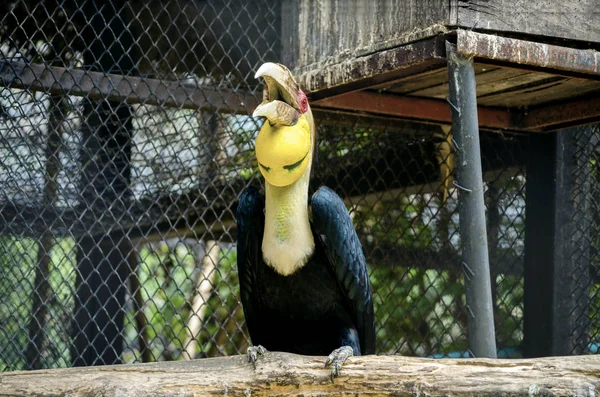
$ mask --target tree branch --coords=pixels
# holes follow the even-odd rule
[[[215,271],[219,258],[220,247],[217,241],[213,240],[206,241],[205,255],[202,261],[202,270],[198,274],[194,283],[195,289],[191,311],[187,327],[187,334],[182,355],[185,360],[191,360],[195,358],[198,344],[198,338],[203,326],[208,308],[208,301],[214,287],[214,280],[217,272]]]
[[[166,396],[181,395],[208,396],[225,395],[229,396],[326,395],[412,396],[530,396],[534,395],[573,396],[593,396],[600,387],[600,356],[580,356],[517,360],[467,359],[448,359],[440,360],[390,356],[367,356],[350,358],[333,385],[329,380],[329,370],[323,368],[324,357],[312,357],[281,353],[269,353],[260,358],[254,371],[244,355],[188,361],[14,372],[0,374],[0,396],[68,396],[72,397],[103,396]]]

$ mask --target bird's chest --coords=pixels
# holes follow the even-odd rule
[[[311,321],[328,316],[342,305],[342,293],[339,288],[331,267],[323,258],[316,254],[308,263],[291,275],[283,276],[277,273],[271,268],[265,265],[261,267],[256,284],[261,307],[265,310],[264,314],[271,318],[293,321]]]

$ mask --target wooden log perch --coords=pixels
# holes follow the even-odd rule
[[[312,357],[281,353],[268,353],[259,359],[254,370],[244,355],[187,361],[45,370],[8,372],[0,374],[0,396],[67,396],[71,397],[96,396],[250,396],[284,396],[299,395],[308,396],[349,395],[388,396],[592,396],[600,393],[600,356],[581,356],[512,360],[474,359],[448,359],[440,360],[392,356],[367,356],[350,358],[333,385],[329,380],[329,370],[323,368],[324,357]]]

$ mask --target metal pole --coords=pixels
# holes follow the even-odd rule
[[[452,128],[455,141],[457,180],[454,185],[460,190],[459,201],[460,231],[463,257],[462,267],[465,277],[466,303],[468,319],[468,336],[470,348],[474,356],[496,358],[496,348],[487,239],[478,123],[476,93],[476,85],[472,59],[467,59],[456,53],[456,46],[447,41],[446,46],[448,62],[449,84],[449,99],[452,115]]]

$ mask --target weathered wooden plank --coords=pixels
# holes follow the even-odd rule
[[[124,101],[128,103],[136,103],[197,109],[203,109],[229,113],[248,114],[260,103],[261,99],[253,93],[207,87],[188,85],[180,81],[163,80],[103,73],[83,70],[6,61],[0,61],[0,84],[12,88],[18,88],[77,96],[83,96],[93,99],[106,99],[110,101]]]
[[[522,88],[511,89],[504,92],[482,97],[478,102],[485,106],[498,106],[523,107],[534,106],[562,100],[566,100],[596,92],[600,95],[600,82],[589,80],[563,78],[555,77],[542,82],[544,84],[526,86]]]
[[[301,0],[289,0],[284,3],[283,14],[282,37],[284,37],[282,57],[282,62],[302,73],[304,67],[319,68],[326,64],[338,63],[345,60],[357,58],[375,52],[389,49],[447,31],[444,26],[448,24],[450,8],[445,0],[381,0],[365,1],[325,0],[321,1]]]
[[[582,0],[574,1],[552,0],[530,1],[498,0],[456,0],[457,16],[457,25],[469,29],[474,28],[500,32],[510,32],[520,34],[540,35],[549,38],[560,38],[596,42],[600,42],[600,14],[597,0]]]
[[[444,82],[443,77],[445,74],[447,80],[447,73],[444,64],[438,69],[428,70],[415,75],[404,76],[398,79],[387,81],[384,83],[379,85],[368,87],[371,89],[376,90],[380,90],[391,93],[398,93],[403,94],[408,91],[412,91],[421,88],[434,84],[440,84]]]
[[[530,72],[509,68],[503,68],[477,74],[476,77],[477,84],[476,91],[478,96],[488,94],[494,91],[499,91],[517,86],[530,85],[538,81],[545,80],[553,76],[547,74]],[[427,97],[432,97],[442,99],[448,95],[448,83],[447,80],[442,84],[415,91],[409,93],[409,95]]]
[[[484,106],[518,107],[529,106],[579,96],[600,90],[600,81],[560,77],[545,73],[513,68],[497,68],[484,64],[475,64],[476,71],[478,103]],[[448,93],[447,73],[444,69],[422,74],[413,78],[409,78],[383,90],[389,93],[398,93],[406,95],[444,99]]]
[[[339,63],[311,69],[305,73],[297,75],[298,82],[305,92],[314,100],[338,94],[362,89],[422,72],[427,70],[438,69],[446,64],[445,59],[444,40],[441,36],[413,43],[400,47],[349,60]]]
[[[392,82],[392,84],[384,89],[385,91],[393,93],[404,94],[412,93],[421,90],[446,84],[446,94],[447,92],[448,73],[446,67],[432,72],[417,75],[398,82]],[[481,64],[475,64],[474,67],[476,75],[497,69],[493,66]]]
[[[497,73],[496,76],[484,76],[488,79],[477,79],[477,87],[478,103],[480,97],[492,95],[495,93],[512,89],[516,87],[529,86],[535,85],[541,82],[554,77],[550,74],[521,71],[509,68],[501,69],[502,73]]]
[[[244,355],[187,361],[45,370],[9,372],[0,374],[0,396],[31,397],[145,396],[152,397],[180,395],[209,396],[226,395],[230,396],[357,395],[382,396],[499,396],[523,396],[542,395],[565,396],[594,396],[600,386],[600,355],[534,359],[444,359],[440,360],[397,356],[362,356],[349,358],[333,385],[329,379],[329,369],[322,368],[325,358],[269,352],[259,358],[255,370]]]
[[[590,49],[584,50],[517,39],[462,30],[457,30],[457,52],[467,57],[474,57],[488,60],[529,66],[534,68],[543,69],[549,72],[553,70],[578,74],[600,76],[600,52]]]
[[[416,0],[400,1],[378,0],[367,2],[346,2],[342,0],[328,0],[317,2],[306,0],[286,0],[283,10],[283,62],[302,72],[302,68],[319,66],[328,63],[336,63],[409,43],[413,41],[445,32],[447,26],[452,26],[500,32],[510,32],[525,35],[540,35],[553,39],[557,38],[583,41],[600,42],[600,16],[596,0],[582,0],[575,2],[565,2],[561,0],[527,1],[516,2],[509,0],[455,0],[448,2],[441,0]]]
[[[351,110],[393,116],[410,119],[418,119],[447,124],[451,124],[450,104],[444,100],[384,94],[368,91],[361,91],[328,98],[314,102],[315,107]],[[513,121],[513,114],[506,110],[480,107],[478,113],[479,125],[486,128],[501,129],[517,129],[517,125]]]

